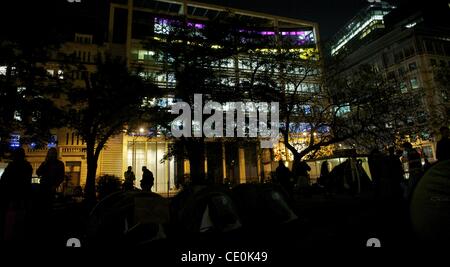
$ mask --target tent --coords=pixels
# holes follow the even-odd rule
[[[439,162],[430,168],[421,179],[417,185],[413,193],[410,207],[411,209],[411,218],[413,229],[421,241],[426,241],[427,244],[442,245],[447,245],[450,240],[450,160]]]
[[[298,218],[291,207],[288,201],[288,197],[285,191],[280,186],[272,184],[242,184],[233,188],[233,197],[237,204],[241,216],[245,226],[252,227],[261,227],[271,225],[279,225],[293,221]]]
[[[199,185],[197,186],[191,186],[186,188],[175,196],[171,203],[171,213],[172,225],[179,231],[190,233],[224,233],[239,229],[241,226],[241,222],[233,200],[230,195],[229,189],[222,185],[217,185],[203,186]]]
[[[330,173],[327,184],[328,184],[330,188],[329,190],[333,190],[339,193],[343,193],[358,194],[372,189],[372,183],[369,177],[361,165],[354,159],[351,158],[335,167]]]
[[[113,246],[118,245],[122,246],[131,245],[143,245],[156,240],[166,239],[165,226],[169,221],[169,207],[168,200],[155,193],[138,191],[127,191],[114,193],[105,198],[96,205],[89,216],[88,233],[88,244],[93,246],[100,245]]]

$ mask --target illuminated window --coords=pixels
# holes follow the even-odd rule
[[[408,85],[404,82],[400,82],[400,89],[402,93],[406,93],[408,91],[407,86]]]
[[[174,102],[174,98],[170,97],[166,97],[168,98],[161,98],[157,99],[157,103],[156,104],[160,107],[161,107],[165,108],[170,106],[173,105]]]
[[[288,92],[294,93],[296,88],[294,84],[288,83],[290,84],[286,84],[286,92],[290,93]]]
[[[221,67],[228,68],[233,68],[234,66],[234,60],[232,59],[226,59],[222,61],[221,66]]]
[[[320,90],[320,86],[318,84],[310,83],[302,83],[300,89],[301,92],[318,92]]]
[[[7,70],[7,66],[0,66],[0,75],[6,75]]]
[[[20,135],[14,134],[12,135],[11,135],[9,144],[10,148],[14,149],[20,147]]]
[[[158,74],[156,77],[156,81],[159,82],[165,82],[167,81],[166,74]]]
[[[158,34],[162,34],[166,35],[169,34],[172,28],[169,24],[169,20],[165,19],[157,18],[155,18],[154,31],[154,33]]]
[[[345,114],[350,112],[350,105],[348,104],[346,104],[342,106],[336,108],[336,115],[339,117],[341,117],[345,115]]]
[[[420,87],[419,82],[417,78],[418,77],[414,77],[410,80],[411,84],[411,88],[414,89],[418,89]]]
[[[133,59],[144,60],[151,60],[155,53],[154,51],[142,50],[140,50],[136,51],[136,50],[132,52],[132,57]]]
[[[18,121],[22,121],[22,119],[19,111],[15,111],[14,114],[14,119]]]
[[[177,82],[176,81],[175,74],[171,73],[169,73],[168,75],[167,73],[167,78],[168,82],[173,83]]]
[[[305,113],[303,114],[307,115],[311,114],[311,106],[309,105],[301,105],[301,110]]]
[[[250,69],[251,63],[247,60],[243,59],[239,59],[238,61],[238,65],[239,69]]]

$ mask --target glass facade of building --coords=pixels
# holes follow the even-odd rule
[[[153,192],[162,193],[166,193],[175,190],[175,167],[173,158],[165,160],[164,157],[167,153],[169,142],[147,141],[128,141],[127,146],[127,156],[126,158],[127,166],[132,166],[134,172],[136,176],[136,181],[135,186],[140,188],[139,182],[142,177],[142,167],[145,166],[153,173],[154,179],[154,186],[152,189]]]
[[[335,56],[351,42],[363,39],[369,35],[370,33],[379,28],[384,28],[384,16],[390,13],[395,7],[386,2],[382,2],[378,3],[373,3],[368,7],[361,11],[339,32],[335,35],[333,43],[331,46],[331,55]]]

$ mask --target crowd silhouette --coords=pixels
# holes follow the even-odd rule
[[[439,209],[430,208],[428,201],[433,198],[437,201],[448,199],[450,192],[448,186],[450,158],[449,128],[441,127],[441,135],[436,150],[437,161],[430,164],[421,150],[416,150],[410,142],[403,143],[400,149],[390,147],[382,151],[375,147],[367,157],[368,174],[364,168],[362,160],[355,155],[349,156],[344,162],[332,168],[329,160],[321,161],[320,174],[315,184],[311,183],[310,174],[311,168],[305,160],[295,159],[290,170],[284,161],[280,160],[276,169],[274,178],[270,184],[262,184],[258,187],[233,185],[228,182],[222,185],[186,186],[175,200],[172,207],[183,207],[183,220],[190,220],[191,227],[197,227],[197,222],[191,221],[198,217],[203,227],[215,229],[240,225],[241,221],[255,223],[252,215],[264,218],[264,212],[269,212],[269,206],[276,215],[277,207],[283,207],[284,213],[283,218],[296,218],[287,207],[305,199],[301,197],[323,196],[333,202],[336,196],[345,195],[357,199],[364,195],[374,196],[371,199],[386,206],[398,207],[411,213],[411,225],[423,240],[437,235],[438,227],[431,233],[427,224],[439,225],[450,223],[448,217],[443,216],[442,205],[449,205],[443,202]],[[44,236],[52,231],[57,190],[65,180],[65,165],[58,157],[57,148],[49,148],[45,159],[35,172],[40,178],[39,186],[32,184],[33,168],[26,158],[24,148],[18,148],[13,151],[10,161],[0,179],[0,232],[2,242],[14,242],[25,240],[30,233],[30,229],[37,228],[40,235]],[[136,176],[131,165],[123,175],[123,179],[116,177],[115,190],[110,190],[101,196],[101,201],[111,202],[114,197],[108,197],[115,193],[128,199],[138,197],[161,201],[152,190],[155,180],[153,174],[146,166],[142,166],[142,177],[140,181],[140,189],[136,188]],[[82,199],[82,187],[78,186],[73,191],[73,197]],[[439,184],[440,194],[430,191],[431,185]],[[233,210],[235,198],[237,207],[247,211],[242,214]],[[222,218],[227,217],[232,223],[220,226]],[[203,192],[202,200],[193,197],[199,192]],[[191,203],[179,203],[180,199],[188,199]],[[198,203],[201,207],[187,207],[192,203]],[[262,202],[267,204],[267,210],[260,206]],[[260,203],[253,202],[252,198],[259,199]],[[287,199],[286,205],[279,199]],[[191,218],[188,213],[195,212]],[[255,207],[250,209],[250,202]],[[181,213],[175,209],[174,214]],[[216,224],[215,228],[210,225]]]

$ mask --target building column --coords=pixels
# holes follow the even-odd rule
[[[188,159],[184,159],[184,174],[189,175],[190,175],[190,163]]]
[[[244,148],[240,148],[238,149],[239,155],[239,168],[240,184],[246,183],[246,179],[245,164],[245,150]]]
[[[128,135],[124,133],[123,132],[122,147],[122,169],[121,178],[125,179],[122,176],[127,169],[128,165]],[[137,170],[133,170],[134,172]],[[131,160],[132,162],[132,157]],[[130,165],[132,165],[131,163]]]
[[[187,16],[187,9],[188,11],[187,5],[187,1],[183,1],[182,6],[179,12],[179,15],[186,16]]]
[[[257,167],[257,173],[259,182],[262,182],[264,177],[264,173],[262,171],[261,163],[262,159],[259,147],[258,143],[255,147],[256,149]],[[261,151],[262,153],[262,150]]]
[[[167,158],[167,160],[165,160],[165,174],[167,185],[166,189],[167,191],[167,196],[169,196],[170,186],[170,165],[171,161],[170,158]],[[166,140],[165,142],[165,152],[167,153],[169,150],[169,144]]]
[[[225,178],[227,178],[229,179],[229,177],[227,177],[226,171],[227,171],[226,161],[226,157],[225,144],[224,142],[221,143],[222,147],[222,166],[223,170],[222,168],[223,175],[222,180],[224,181]]]

